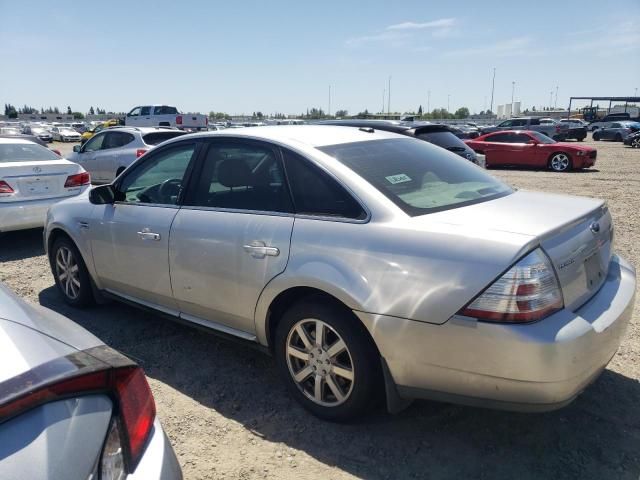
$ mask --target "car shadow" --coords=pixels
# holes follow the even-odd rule
[[[525,172],[529,171],[534,172],[546,172],[554,174],[557,174],[549,169],[541,168],[535,168],[519,166],[492,166],[486,170],[491,171],[491,170],[500,171],[520,171]],[[587,168],[585,169],[576,169],[566,172],[562,172],[569,174],[587,174],[598,173],[601,171],[596,168]]]
[[[425,401],[417,402],[396,416],[378,410],[354,424],[335,424],[319,420],[308,413],[293,400],[278,377],[273,359],[253,349],[237,345],[201,331],[119,303],[82,310],[74,309],[63,303],[54,286],[39,292],[40,303],[71,318],[107,343],[140,363],[150,378],[158,380],[225,417],[241,424],[248,430],[247,438],[254,436],[304,452],[326,465],[342,470],[358,477],[377,480],[403,478],[497,478],[512,479],[567,478],[598,479],[609,478],[637,480],[640,470],[640,384],[637,380],[608,370],[572,404],[556,412],[533,414],[494,411]],[[178,434],[173,440],[179,443],[182,437]]]
[[[33,229],[0,233],[0,262],[21,260],[37,256],[44,255],[43,236],[43,228]]]

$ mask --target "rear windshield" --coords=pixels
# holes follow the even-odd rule
[[[386,139],[326,146],[319,149],[349,167],[385,195],[409,215],[415,216],[482,202],[510,194],[513,190],[484,171],[466,160],[422,141],[408,139]]]
[[[160,132],[154,132],[144,135],[143,138],[144,142],[148,145],[156,145],[170,139],[186,134],[186,132],[180,131],[162,131]]]
[[[171,115],[179,113],[175,107],[165,106],[156,106],[154,109],[154,114],[159,115],[164,115],[169,114]]]
[[[0,146],[0,163],[17,162],[30,161],[61,160],[55,153],[48,149],[35,143],[31,144],[21,143],[11,143],[7,144],[3,143]]]
[[[467,149],[465,144],[456,136],[450,131],[429,131],[417,134],[416,137],[420,139],[454,152],[461,152]]]

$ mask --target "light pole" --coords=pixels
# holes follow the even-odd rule
[[[637,97],[638,88],[636,86],[634,93],[634,97]]]
[[[430,90],[428,90],[427,101],[427,113],[431,112],[430,111]]]
[[[549,108],[551,111],[553,100],[553,91],[550,92],[550,97]]]
[[[390,115],[390,107],[391,89],[391,76],[389,76],[388,81],[388,85],[387,104],[387,115]]]
[[[493,74],[492,87],[491,94],[490,111],[493,115],[493,105],[494,97],[495,79],[496,69],[494,66],[493,70]]]
[[[511,102],[510,117],[513,117],[513,111],[514,105],[513,107],[514,101],[515,83],[515,81],[512,81],[512,91]]]
[[[558,92],[559,86],[556,86],[555,97],[554,106],[554,110],[557,109]]]
[[[381,113],[384,114],[385,106],[385,100],[386,88],[383,88],[382,99],[382,104]]]
[[[328,98],[328,109],[327,116],[330,117],[331,113],[331,85],[329,85]]]
[[[450,94],[448,94],[447,97],[447,113],[449,113],[450,107]]]

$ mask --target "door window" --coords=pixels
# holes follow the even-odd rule
[[[359,203],[340,185],[333,179],[298,154],[285,150],[283,152],[288,179],[292,191],[296,213],[302,214],[357,219],[364,219],[366,214]]]
[[[527,124],[527,120],[523,119],[518,119],[516,120],[512,120],[511,126],[526,126]]]
[[[508,143],[511,136],[511,134],[509,133],[497,133],[497,134],[489,136],[484,140],[487,142],[504,143]]]
[[[142,116],[146,116],[150,115],[151,106],[146,106],[141,108],[141,112],[140,115]]]
[[[96,135],[88,140],[83,149],[83,153],[96,151],[101,149],[105,138],[105,134]]]
[[[185,175],[195,150],[195,144],[186,144],[163,150],[147,156],[145,160],[124,177],[118,187],[118,201],[140,204],[151,204],[176,205],[184,181]]]
[[[509,127],[513,125],[513,121],[507,120],[509,121],[505,121],[499,124],[498,127]]]
[[[125,132],[108,132],[105,136],[101,149],[103,150],[121,147],[129,143],[134,140],[133,135]]]
[[[281,163],[271,148],[255,144],[234,142],[232,143],[212,143],[206,155],[194,194],[184,202],[188,205],[206,207],[275,212],[292,212],[291,203]]]
[[[141,107],[135,107],[134,109],[129,112],[128,116],[132,117],[135,116],[139,116],[140,114]]]
[[[511,143],[525,143],[525,144],[531,140],[531,139],[528,135],[524,134],[516,134],[512,135],[513,139]]]

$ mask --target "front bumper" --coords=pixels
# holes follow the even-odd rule
[[[173,449],[157,418],[154,420],[154,430],[144,453],[135,471],[127,476],[127,480],[182,480],[182,472]]]
[[[360,312],[356,312],[372,335],[386,364],[399,396],[406,399],[421,398],[502,409],[529,411],[544,411],[559,408],[570,402],[600,374],[618,349],[630,320],[635,300],[636,277],[634,268],[620,257],[613,256],[605,283],[589,301],[575,311],[564,309],[541,321],[529,324],[503,324],[480,322],[472,318],[453,316],[446,324],[439,325]]]
[[[4,232],[18,230],[43,227],[45,223],[47,211],[52,204],[70,197],[70,196],[57,197],[39,200],[34,200],[0,203],[0,232]],[[86,187],[82,187],[78,194],[86,189]]]

